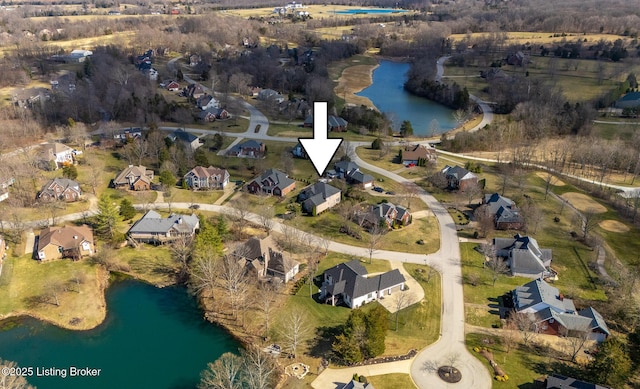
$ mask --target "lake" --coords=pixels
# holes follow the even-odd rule
[[[413,95],[407,92],[403,86],[406,79],[406,74],[411,64],[382,60],[374,71],[372,85],[356,94],[369,98],[379,111],[386,113],[392,119],[394,130],[399,130],[402,121],[409,120],[414,130],[414,135],[432,136],[443,133],[455,128],[457,124],[452,115],[453,110],[424,98]],[[435,119],[438,124],[436,131],[432,134],[431,122]]]
[[[105,322],[96,329],[88,331],[70,331],[30,318],[21,319],[21,325],[5,331],[0,331],[0,358],[18,362],[20,367],[33,367],[36,375],[36,368],[59,368],[67,371],[67,377],[54,376],[28,377],[29,383],[43,389],[102,388],[165,388],[169,389],[194,388],[199,381],[199,373],[226,351],[237,352],[239,344],[223,330],[204,320],[195,300],[181,287],[169,287],[160,289],[137,281],[126,280],[116,282],[107,289],[106,297],[108,312]],[[71,367],[101,369],[98,377],[69,377]]]

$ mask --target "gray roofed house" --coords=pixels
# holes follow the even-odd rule
[[[173,241],[185,236],[193,236],[199,227],[199,219],[195,214],[189,215],[172,214],[165,218],[151,209],[129,229],[128,234],[134,240],[147,243],[163,243]]]
[[[180,142],[184,145],[192,150],[194,150],[203,145],[198,137],[182,129],[178,129],[167,136],[171,141],[176,142]]]
[[[368,174],[360,172],[358,169],[347,176],[347,182],[353,185],[359,186],[365,189],[373,187],[374,177]]]
[[[453,166],[446,165],[440,172],[445,175],[450,189],[464,191],[468,189],[473,186],[478,184],[478,177],[466,169],[462,167],[458,166]]]
[[[348,122],[344,119],[338,116],[330,115],[329,115],[327,119],[328,129],[329,131],[334,132],[345,132],[347,129]]]
[[[401,206],[386,202],[371,207],[369,211],[360,215],[363,227],[369,230],[384,223],[385,223],[388,228],[392,228],[396,226],[405,226],[411,223],[412,219],[410,212],[405,208]]]
[[[516,312],[527,314],[534,321],[536,332],[554,335],[569,336],[576,333],[587,332],[589,339],[595,340],[599,342],[604,341],[609,334],[609,330],[602,316],[594,309],[590,307],[578,312],[572,300],[563,296],[558,289],[550,285],[542,279],[537,279],[518,287],[511,292]]]
[[[359,168],[357,164],[351,161],[340,161],[334,164],[334,166],[339,178],[345,178],[349,175],[358,170],[359,170]]]
[[[519,211],[514,202],[510,199],[500,195],[497,192],[492,194],[486,194],[483,200],[483,204],[486,204],[489,210],[490,214],[494,216],[495,220],[494,221],[497,229],[521,229],[524,225],[524,218],[520,215]]]
[[[352,380],[341,388],[342,389],[375,389],[373,385],[370,383],[363,383],[352,379]]]
[[[257,177],[247,185],[247,190],[253,194],[265,194],[283,197],[295,188],[295,181],[287,176],[285,173],[276,169],[268,169],[259,176]]]
[[[341,199],[341,192],[339,189],[327,184],[323,182],[319,182],[305,188],[298,194],[297,201],[301,203],[302,211],[308,214],[316,215],[340,203]]]
[[[493,247],[497,256],[505,259],[509,265],[511,274],[516,276],[520,276],[532,278],[537,278],[551,276],[553,275],[550,266],[552,258],[552,253],[551,249],[541,249],[535,239],[530,237],[517,234],[512,238],[493,238]]]
[[[357,308],[368,302],[374,301],[397,292],[404,290],[405,279],[398,269],[394,269],[388,272],[369,277],[366,269],[360,264],[358,260],[353,260],[348,262],[339,264],[325,271],[323,275],[324,280],[319,297],[334,305],[342,300],[349,308]]]
[[[609,387],[595,384],[577,380],[577,379],[556,374],[551,374],[553,375],[547,376],[545,389],[612,389]]]
[[[253,140],[249,140],[238,144],[232,147],[227,153],[228,155],[237,157],[254,158],[264,158],[266,150],[264,143]]]
[[[151,187],[151,182],[154,178],[154,174],[153,170],[148,170],[145,166],[141,165],[138,166],[130,165],[119,173],[113,181],[113,186],[118,189],[143,190],[149,190]]]
[[[66,178],[54,178],[46,183],[36,197],[40,200],[47,201],[61,200],[67,202],[71,202],[79,200],[82,193],[80,186],[77,182]]]

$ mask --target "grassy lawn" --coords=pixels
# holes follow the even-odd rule
[[[384,389],[389,388],[403,388],[405,389],[416,388],[409,374],[392,373],[394,374],[389,374],[373,376],[367,377],[368,382],[376,388]]]
[[[595,137],[611,140],[619,138],[625,140],[631,139],[636,132],[639,125],[630,124],[624,125],[613,124],[599,123],[592,123],[592,132]],[[597,118],[600,120],[606,121],[610,121],[610,118]]]
[[[384,169],[388,171],[394,171],[400,169],[404,167],[401,163],[397,162],[398,151],[401,147],[391,147],[386,155],[382,156],[380,150],[375,150],[368,147],[361,147],[356,147],[356,152],[358,156],[367,162],[371,164]]]
[[[104,320],[105,314],[104,290],[107,280],[107,273],[100,267],[92,264],[86,260],[75,262],[68,260],[56,260],[44,263],[31,259],[27,256],[6,258],[1,278],[0,279],[0,316],[30,315],[53,323],[59,326],[74,329],[90,329],[98,325]],[[58,290],[57,295],[59,302],[59,307],[55,303],[55,298],[50,291]],[[73,280],[79,275],[79,283]]]
[[[199,203],[212,204],[222,196],[224,192],[223,190],[196,191],[185,189],[172,188],[171,197],[171,201],[174,202]],[[165,202],[169,200],[165,194],[164,198]],[[232,183],[230,185],[234,186]]]
[[[175,276],[178,269],[177,262],[173,260],[170,250],[168,246],[155,246],[141,243],[138,247],[134,248],[128,246],[120,249],[114,252],[118,263],[128,265],[129,269],[123,272],[136,278],[157,286],[165,286],[175,283]]]
[[[298,125],[290,124],[270,124],[267,133],[271,136],[294,137],[310,137],[314,134],[312,128],[304,127]]]
[[[493,379],[493,388],[500,389],[519,389],[533,387],[533,381],[542,375],[551,373],[551,371],[547,371],[546,367],[549,363],[551,356],[546,356],[538,355],[532,352],[514,348],[507,354],[498,337],[476,334],[468,334],[466,337],[466,342],[471,353],[483,363],[492,377],[494,376],[493,369],[485,357],[473,351],[473,347],[486,347],[489,351],[493,353],[494,361],[502,368],[509,378],[508,382],[499,382]],[[484,339],[490,340],[490,345],[483,342]]]
[[[437,222],[433,216],[429,216],[425,218],[415,220],[408,226],[395,230],[390,231],[384,235],[377,249],[424,254],[436,252],[439,248],[439,230]],[[338,231],[344,222],[338,214],[329,211],[314,217],[309,217],[303,216],[295,218],[292,223],[295,227],[327,238],[338,242],[360,247],[367,247],[367,243],[369,239],[369,234],[365,231],[361,232],[362,239],[358,240]],[[420,245],[415,242],[421,239],[424,241],[424,245]]]

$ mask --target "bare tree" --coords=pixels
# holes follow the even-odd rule
[[[399,291],[393,295],[393,306],[395,310],[395,330],[397,333],[399,326],[399,315],[401,310],[409,306],[412,299],[412,295],[407,291]]]
[[[86,177],[86,182],[91,188],[93,195],[97,194],[95,189],[101,185],[100,178],[104,171],[105,165],[103,160],[92,153],[84,153],[84,160],[89,168],[89,173]]]
[[[0,388],[5,389],[34,389],[34,387],[28,384],[24,376],[17,374],[0,374]],[[15,362],[0,359],[0,367],[3,372],[6,368],[10,370],[19,368]]]
[[[369,254],[369,263],[372,263],[372,257],[378,248],[383,238],[384,230],[380,225],[376,224],[370,229],[367,244],[367,250]]]
[[[275,284],[270,282],[264,282],[259,285],[257,291],[257,295],[255,301],[260,312],[262,313],[264,321],[264,336],[265,340],[268,337],[269,333],[271,317],[274,309],[274,305],[276,301],[277,295],[277,288]]]
[[[208,364],[206,369],[201,373],[201,380],[198,386],[199,389],[242,389],[242,379],[241,375],[243,366],[243,359],[235,354],[229,353],[224,353],[219,359],[212,363]]]
[[[256,345],[250,345],[242,351],[242,356],[244,360],[244,373],[246,384],[249,389],[268,389],[274,387],[274,374],[277,369],[277,365],[271,356],[263,351]]]
[[[516,338],[518,329],[515,324],[514,320],[507,320],[505,325],[504,325],[502,333],[500,337],[502,343],[506,349],[506,353],[509,354],[512,349],[516,346],[517,342]]]
[[[537,335],[537,329],[535,321],[529,314],[525,313],[512,311],[509,316],[508,320],[512,320],[514,327],[519,331],[524,345],[528,347]]]
[[[215,288],[217,281],[217,264],[218,260],[216,257],[215,253],[207,252],[195,260],[190,273],[190,278],[189,282],[192,292],[207,297],[214,297],[213,289]]]
[[[302,343],[306,341],[311,334],[311,330],[307,323],[307,320],[303,312],[298,310],[293,310],[288,316],[284,318],[284,322],[282,327],[281,334],[285,348],[290,352],[294,359],[296,359],[298,350]]]
[[[224,289],[227,295],[227,299],[230,304],[232,309],[233,317],[237,317],[237,311],[239,303],[247,291],[247,280],[245,276],[245,270],[244,261],[240,260],[234,255],[224,255],[221,261],[218,261],[217,272],[217,285]]]
[[[449,374],[453,374],[453,371],[455,367],[455,364],[459,361],[460,357],[461,356],[457,353],[451,353],[445,357],[445,362],[448,368],[449,372]]]
[[[80,270],[76,270],[78,271],[75,271],[70,281],[71,285],[71,287],[73,287],[77,293],[80,293],[80,286],[85,283],[87,278],[86,273]]]
[[[583,212],[582,216],[581,225],[581,230],[583,234],[583,239],[587,238],[589,233],[597,226],[600,221],[599,212],[594,208],[589,208]]]
[[[193,252],[193,238],[190,236],[182,235],[175,240],[171,243],[170,248],[172,256],[179,266],[179,278],[184,279],[188,274],[188,263],[190,259]]]
[[[489,207],[485,204],[477,208],[474,212],[474,216],[476,220],[479,232],[481,237],[488,237],[489,234],[494,228],[495,219],[493,214],[490,211]]]
[[[46,280],[44,286],[44,292],[47,297],[52,300],[54,305],[60,306],[60,302],[59,298],[61,294],[65,291],[64,285],[58,281],[54,280]]]
[[[235,208],[234,215],[234,223],[236,224],[236,228],[239,230],[240,234],[248,222],[246,219],[250,212],[250,204],[246,197],[242,196],[233,200],[232,206]]]
[[[262,206],[256,210],[261,224],[265,229],[269,236],[276,222],[272,219],[275,217],[275,212],[273,206]]]
[[[571,330],[567,330],[563,331],[563,334],[566,338],[565,349],[567,353],[570,357],[572,362],[575,362],[577,356],[583,349],[585,345],[588,341],[590,332],[589,323],[580,325],[577,329]]]
[[[407,208],[410,209],[411,205],[412,199],[417,197],[418,195],[418,188],[416,184],[412,182],[404,182],[402,185],[403,190],[403,194],[406,199],[407,203]]]

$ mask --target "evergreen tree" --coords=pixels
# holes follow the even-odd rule
[[[129,199],[126,198],[121,201],[120,206],[119,213],[121,217],[122,215],[123,220],[129,220],[133,218],[136,214],[136,211],[133,205]]]
[[[96,222],[95,225],[98,235],[107,240],[111,241],[116,234],[116,227],[119,217],[118,209],[108,196],[104,194],[100,196],[98,203],[98,212],[95,218]]]
[[[160,172],[159,180],[162,185],[169,187],[174,186],[176,183],[176,177],[168,170],[164,170]]]
[[[624,386],[631,374],[632,365],[625,344],[617,338],[611,337],[600,345],[599,351],[595,354],[594,358],[587,368],[591,380],[599,384],[607,385],[618,388]]]
[[[371,149],[376,150],[380,150],[382,146],[382,140],[379,138],[377,138],[372,142]]]
[[[222,241],[218,233],[218,229],[209,222],[204,216],[200,215],[199,218],[200,226],[198,234],[196,236],[194,248],[194,257],[203,257],[210,253],[214,253],[221,254],[223,246]]]
[[[404,137],[412,136],[413,134],[413,130],[411,122],[408,120],[404,120],[401,125],[400,132],[401,136]]]
[[[73,180],[77,179],[78,173],[77,169],[75,165],[73,165],[63,166],[62,173],[64,178],[67,178]]]
[[[380,305],[379,305],[367,314],[366,319],[367,334],[366,353],[369,357],[374,357],[383,354],[385,350],[385,343],[386,333],[388,329],[388,318],[386,309]]]

